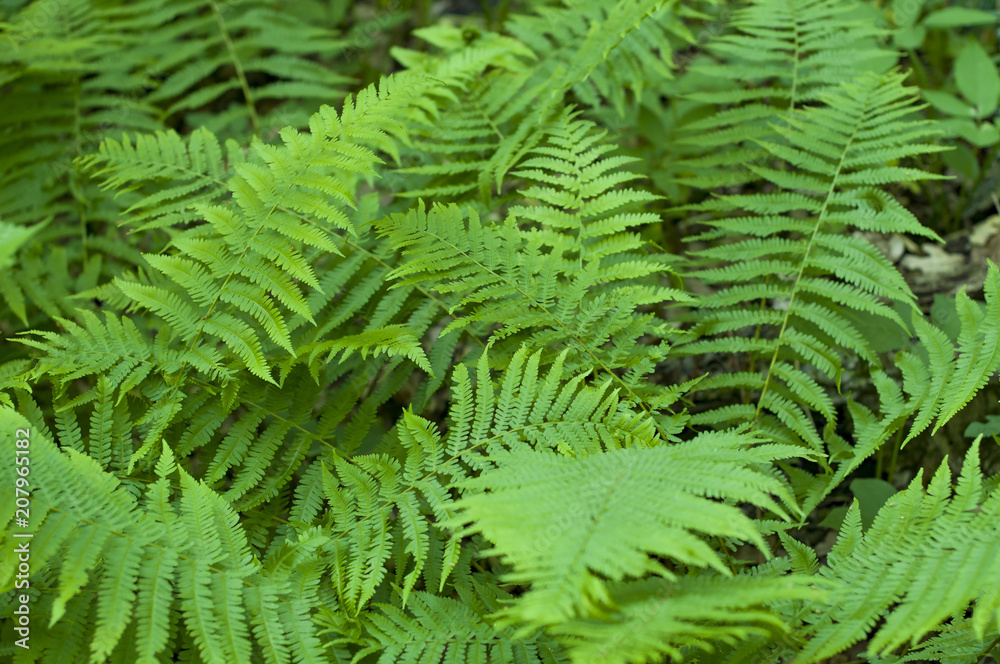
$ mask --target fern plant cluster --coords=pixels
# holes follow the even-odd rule
[[[1000,642],[1000,477],[994,436],[948,441],[940,464],[906,463],[974,408],[997,414],[989,383],[1000,364],[1000,270],[989,262],[980,300],[963,290],[945,303],[954,325],[941,326],[870,237],[890,233],[939,242],[942,229],[920,215],[918,192],[948,182],[938,160],[953,140],[922,100],[896,42],[911,38],[862,0],[640,0],[501,3],[480,15],[440,15],[429,3],[20,0],[0,3],[0,270],[0,418],[3,440],[0,653],[12,662],[463,664],[645,663],[987,662]],[[395,39],[392,70],[368,85],[382,30]]]

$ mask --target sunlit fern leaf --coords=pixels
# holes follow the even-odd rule
[[[310,119],[310,135],[289,128],[282,132],[283,146],[253,143],[254,161],[235,162],[228,186],[233,201],[191,203],[191,209],[205,222],[177,232],[166,252],[148,255],[147,263],[161,275],[147,280],[116,279],[117,288],[140,306],[158,314],[173,326],[189,351],[205,337],[222,343],[228,354],[257,377],[272,383],[269,343],[295,357],[288,330],[290,313],[314,322],[302,287],[321,288],[308,255],[311,249],[340,253],[329,226],[353,233],[353,225],[340,207],[353,205],[353,176],[374,174],[375,149],[394,153],[394,140],[407,140],[407,124],[426,121],[435,112],[434,97],[446,94],[444,83],[429,84],[424,77],[404,73],[347,99],[340,114],[326,106]],[[125,158],[106,168],[105,176],[119,186],[132,179],[135,157],[153,161],[166,150],[167,174],[203,185],[219,175],[218,150],[200,151],[202,146],[213,146],[211,135],[203,134],[196,147],[190,143],[186,158],[180,143],[167,134],[145,144],[146,153],[124,149]],[[191,179],[187,167],[201,164],[207,170]],[[155,198],[143,202],[145,208],[167,202]],[[138,168],[140,182],[153,174]],[[168,217],[175,224],[186,219],[184,215]],[[121,150],[109,145],[109,154]]]
[[[790,507],[795,503],[784,483],[755,467],[758,462],[795,455],[794,448],[779,445],[755,447],[761,438],[736,431],[705,433],[689,442],[660,447],[619,449],[578,459],[546,450],[518,450],[491,455],[497,468],[463,484],[476,492],[459,501],[463,533],[480,532],[495,545],[489,552],[501,556],[513,567],[507,580],[531,584],[531,588],[505,615],[530,624],[551,624],[577,617],[595,617],[610,609],[611,598],[603,579],[617,581],[651,574],[673,580],[677,576],[661,561],[661,557],[689,567],[709,567],[727,576],[732,573],[704,538],[721,537],[754,543],[765,552],[769,551],[755,524],[732,505],[708,499],[718,497],[755,504],[782,515],[786,513],[774,496]]]
[[[927,633],[939,629],[946,620],[964,617],[972,603],[971,628],[980,642],[988,631],[1000,631],[1000,590],[982,581],[1000,576],[1000,562],[995,554],[999,541],[995,526],[1000,507],[1000,493],[994,488],[987,493],[979,467],[978,439],[966,455],[961,475],[953,489],[947,462],[940,466],[925,491],[919,473],[907,489],[891,497],[880,510],[872,526],[862,534],[856,503],[848,513],[837,543],[816,580],[830,592],[827,599],[806,606],[802,633],[803,648],[794,661],[800,663],[818,662],[866,638],[869,652],[886,653],[908,642],[915,643]]]
[[[40,623],[38,635],[49,643],[76,618],[83,598],[89,603],[90,593],[80,593],[82,586],[100,589],[92,608],[94,631],[74,636],[60,649],[80,661],[103,662],[119,650],[127,660],[149,664],[160,661],[171,638],[189,639],[203,662],[217,664],[246,660],[255,644],[266,649],[281,641],[301,657],[317,654],[318,635],[307,608],[298,604],[296,617],[284,615],[269,623],[271,610],[317,591],[318,575],[300,579],[297,566],[326,571],[319,552],[329,536],[319,528],[293,534],[260,560],[253,554],[239,517],[227,500],[179,467],[169,446],[163,443],[153,480],[144,489],[141,501],[117,478],[101,469],[95,460],[82,453],[61,450],[48,439],[44,431],[8,407],[0,407],[0,423],[12,430],[29,431],[32,459],[32,520],[20,530],[32,533],[33,560],[40,566],[48,562],[54,574],[51,607],[52,625]],[[11,583],[17,566],[3,564],[1,583]],[[13,464],[3,478],[13,484]],[[266,633],[252,627],[262,623],[268,625]]]
[[[640,664],[668,656],[673,661],[689,661],[692,655],[699,661],[713,661],[721,644],[745,643],[753,636],[771,637],[789,628],[769,607],[770,603],[818,597],[821,593],[807,586],[808,579],[803,577],[741,575],[733,577],[704,574],[671,581],[653,578],[647,580],[611,584],[610,596],[616,608],[605,617],[589,620],[581,619],[573,620],[552,629],[553,633],[579,639],[570,642],[573,661],[599,661],[605,664]],[[699,650],[707,653],[699,659]]]
[[[919,316],[914,316],[915,329],[920,342],[919,355],[906,354],[910,370],[909,389],[913,392],[919,409],[904,444],[913,439],[934,422],[933,434],[967,405],[1000,367],[1000,270],[989,260],[984,290],[986,305],[983,309],[965,293],[964,288],[957,293],[955,300],[960,324],[960,335],[954,344],[945,333]]]
[[[491,185],[499,190],[506,175],[535,142],[538,130],[558,107],[561,99],[570,88],[586,81],[606,64],[610,56],[618,57],[618,49],[631,51],[628,55],[633,57],[644,48],[629,38],[647,24],[666,19],[660,11],[673,5],[672,0],[620,0],[607,13],[591,23],[584,38],[578,41],[575,50],[567,56],[565,65],[547,66],[536,70],[536,77],[525,82],[529,94],[519,95],[516,102],[511,104],[511,109],[523,108],[530,109],[512,131],[507,132],[479,176],[480,192],[487,193]],[[660,48],[669,48],[662,33],[656,36]],[[647,38],[656,31],[650,29],[644,34]]]
[[[582,386],[584,374],[567,381],[563,377],[564,352],[545,376],[539,376],[540,353],[529,354],[524,347],[515,354],[496,386],[490,374],[488,354],[481,355],[477,371],[477,384],[473,390],[466,367],[459,365],[454,372],[455,389],[452,398],[452,424],[445,437],[428,421],[407,411],[397,427],[398,453],[355,455],[349,461],[335,455],[321,471],[319,485],[328,503],[336,537],[334,547],[338,575],[336,583],[341,601],[352,613],[360,612],[383,584],[393,550],[402,552],[394,564],[399,573],[406,571],[400,590],[405,602],[423,574],[442,588],[458,561],[460,539],[445,524],[456,520],[454,486],[477,469],[494,467],[493,455],[524,449],[558,449],[577,456],[595,455],[604,450],[653,445],[656,440],[654,421],[648,416],[623,406],[606,383],[598,387]],[[307,509],[300,501],[297,510]]]

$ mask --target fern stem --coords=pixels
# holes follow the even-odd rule
[[[780,329],[754,417],[754,427],[759,421],[760,415],[779,352],[783,344],[783,340],[791,315],[802,278],[811,252],[820,229],[828,212],[829,206],[843,168],[847,154],[856,136],[858,129],[868,112],[868,104],[873,89],[869,88],[864,102],[861,106],[862,110],[842,151],[822,206],[802,257],[799,269],[794,281]]]
[[[990,653],[1000,644],[1000,636],[996,637],[992,643],[985,649],[985,653],[979,664],[986,664],[987,660],[992,657]]]
[[[890,459],[889,467],[886,475],[886,479],[890,484],[895,473],[899,450],[900,450],[903,431],[904,430],[901,426],[893,443],[892,453]]]
[[[233,63],[236,74],[242,90],[253,128],[254,135],[260,136],[260,126],[253,97],[240,60],[236,53],[235,48],[227,29],[222,15],[215,0],[209,0],[211,6],[223,40]]]

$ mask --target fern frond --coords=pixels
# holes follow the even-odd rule
[[[253,555],[238,515],[223,497],[176,465],[173,454],[165,442],[156,469],[157,480],[148,485],[142,503],[117,478],[103,471],[93,459],[74,451],[60,451],[40,429],[8,407],[1,407],[0,422],[12,430],[29,430],[32,470],[32,518],[26,532],[32,533],[33,560],[40,571],[46,562],[59,573],[50,605],[51,623],[45,631],[75,618],[81,604],[79,591],[93,582],[99,590],[94,631],[86,635],[90,650],[88,662],[103,662],[119,651],[130,661],[159,662],[172,634],[179,632],[189,638],[203,662],[247,661],[253,646],[250,625],[275,611],[276,620],[266,635],[254,629],[257,646],[272,647],[276,640],[289,641],[300,658],[307,652],[315,653],[318,636],[306,610],[294,619],[277,617],[278,603],[292,602],[290,581],[303,565],[326,569],[318,557],[320,546],[330,539],[321,531],[294,534],[276,553],[294,552],[292,565],[283,565],[270,554],[260,561]],[[11,588],[17,566],[5,557],[0,584]],[[9,530],[5,532],[6,550],[14,550]],[[13,483],[13,470],[7,470],[3,479]],[[304,586],[315,586],[315,577]],[[182,617],[178,625],[171,616]],[[134,642],[124,638],[134,633]]]
[[[637,394],[638,377],[652,370],[667,346],[637,344],[641,336],[671,337],[677,332],[636,311],[647,304],[691,301],[688,295],[664,286],[655,276],[668,268],[655,257],[640,253],[644,243],[627,229],[656,219],[652,214],[629,212],[630,207],[652,198],[639,190],[615,188],[634,176],[626,172],[609,174],[623,159],[602,157],[609,149],[587,122],[574,121],[568,113],[549,133],[549,141],[535,151],[535,157],[524,162],[522,174],[540,183],[523,191],[522,195],[541,204],[514,206],[504,223],[484,224],[474,209],[464,213],[456,206],[436,206],[427,212],[422,205],[404,215],[393,215],[379,223],[379,229],[405,257],[390,275],[404,285],[430,283],[433,290],[444,295],[456,319],[445,328],[444,334],[478,324],[497,329],[496,336],[505,340],[496,348],[509,357],[522,342],[541,348],[569,347],[568,369],[597,365],[628,391],[627,397],[654,406],[666,402],[662,394]],[[631,370],[626,379],[613,372],[617,367]]]
[[[726,576],[732,572],[701,537],[720,537],[755,543],[762,551],[769,551],[756,525],[733,506],[708,499],[714,497],[750,502],[787,517],[784,510],[772,496],[778,496],[789,507],[795,502],[782,482],[754,467],[754,463],[794,455],[793,448],[778,446],[751,447],[761,440],[754,436],[731,431],[703,434],[692,441],[665,447],[619,449],[582,458],[568,458],[547,450],[518,450],[491,456],[498,468],[464,484],[476,492],[458,502],[464,532],[480,532],[495,545],[489,552],[500,555],[514,567],[509,580],[533,586],[507,614],[530,624],[549,624],[581,616],[594,616],[607,609],[611,599],[602,579],[617,581],[651,574],[673,580],[677,576],[653,556],[663,556],[690,568],[709,567]]]
[[[682,124],[677,134],[678,149],[686,156],[668,168],[683,174],[682,183],[707,190],[754,180],[754,168],[770,157],[766,149],[754,142],[778,138],[775,132],[796,111],[823,100],[826,95],[839,93],[839,88],[864,72],[882,72],[893,60],[893,54],[876,44],[881,29],[872,21],[857,17],[853,3],[836,0],[790,0],[784,3],[756,0],[736,8],[731,17],[731,30],[706,43],[706,50],[718,60],[703,59],[692,64],[691,74],[708,78],[714,83],[688,94],[690,100],[716,106],[717,111],[705,117],[703,112],[690,114],[695,120]]]
[[[671,582],[660,579],[613,584],[610,589],[611,600],[620,608],[611,620],[590,620],[578,619],[551,629],[555,633],[580,640],[572,644],[571,653],[576,661],[599,661],[609,664],[629,664],[668,656],[674,661],[684,661],[699,650],[709,653],[704,661],[714,661],[719,645],[745,642],[754,636],[771,636],[789,628],[768,606],[774,603],[817,597],[820,593],[808,587],[806,578],[786,576],[774,577],[742,575],[732,577],[707,575],[684,577]]]
[[[908,332],[907,324],[890,304],[912,309],[916,300],[899,273],[867,240],[847,235],[851,228],[889,232],[917,232],[932,238],[934,233],[919,226],[912,215],[873,185],[908,179],[928,179],[934,176],[911,169],[874,165],[911,154],[914,140],[934,135],[927,122],[907,119],[917,104],[911,90],[903,87],[901,74],[866,75],[836,91],[817,94],[824,104],[788,113],[784,125],[773,128],[787,143],[757,141],[769,154],[799,168],[781,171],[751,164],[750,169],[782,193],[720,197],[703,207],[739,215],[706,223],[712,230],[700,238],[735,237],[737,241],[693,253],[706,262],[722,262],[723,266],[696,271],[691,274],[721,288],[703,300],[696,330],[715,335],[751,330],[753,341],[724,336],[703,339],[675,351],[681,354],[749,352],[763,360],[762,382],[755,371],[733,376],[726,385],[756,391],[754,416],[770,433],[784,427],[818,453],[823,445],[809,411],[821,412],[828,427],[834,420],[830,405],[815,379],[822,375],[839,383],[841,361],[828,348],[842,348],[874,363],[878,358],[854,322],[859,314],[872,314]],[[700,413],[700,422],[729,423],[745,415],[742,411]],[[799,364],[812,365],[819,373],[802,371]],[[740,239],[747,230],[758,238]],[[934,152],[940,148],[923,145],[921,149]],[[769,421],[769,411],[780,423]],[[736,315],[734,307],[746,307]]]
[[[938,634],[921,642],[917,648],[911,649],[904,655],[898,656],[892,653],[871,656],[871,663],[876,664],[902,664],[906,662],[915,662],[934,661],[943,664],[976,664],[989,654],[1000,637],[1000,632],[994,631],[988,632],[982,637],[977,636],[970,619],[960,619],[942,625]]]
[[[503,181],[523,157],[543,140],[548,122],[558,120],[560,104],[571,89],[584,99],[611,98],[619,108],[624,101],[616,85],[625,79],[637,93],[650,81],[669,75],[667,68],[650,53],[657,50],[663,59],[671,50],[668,33],[684,33],[674,14],[674,3],[670,0],[621,0],[608,9],[577,2],[567,2],[567,7],[540,10],[540,16],[512,18],[510,26],[518,40],[514,49],[519,54],[527,47],[535,51],[536,63],[529,68],[507,61],[494,62],[508,71],[494,71],[483,76],[483,85],[473,86],[464,97],[446,110],[448,120],[420,143],[419,166],[403,169],[398,173],[435,176],[406,192],[408,196],[432,198],[439,201],[463,201],[474,188],[467,174],[477,173],[476,184],[482,201],[490,201],[494,187],[501,197]],[[436,31],[427,36],[445,50],[445,57],[420,63],[422,69],[432,71],[481,48],[475,43],[469,47]],[[485,34],[483,49],[488,53],[498,37]],[[427,154],[449,153],[450,159],[427,158]],[[627,64],[617,70],[614,64]]]
[[[421,368],[433,375],[433,371],[416,336],[404,326],[397,325],[380,328],[318,344],[311,348],[311,359],[320,354],[328,352],[327,362],[331,361],[340,352],[342,362],[351,351],[358,352],[365,358],[369,352],[376,354],[384,354],[390,357],[400,355],[409,359]]]
[[[994,578],[1000,573],[995,553],[998,542],[995,524],[1000,503],[1000,494],[994,489],[986,492],[979,467],[978,439],[967,453],[957,485],[952,489],[947,462],[940,466],[925,491],[919,473],[907,489],[893,496],[880,510],[871,528],[862,534],[856,503],[850,510],[820,578],[831,594],[813,611],[805,611],[804,646],[794,662],[818,662],[865,638],[870,638],[868,649],[872,654],[888,652],[907,642],[914,643],[952,618],[963,619],[971,602],[974,606],[969,625],[980,642],[988,631],[1000,631],[1000,595],[992,584],[983,585],[983,579]]]
[[[232,200],[209,204],[205,197],[184,204],[184,210],[174,209],[170,191],[140,201],[141,219],[166,215],[166,224],[187,221],[188,210],[207,222],[176,233],[171,242],[175,252],[149,255],[146,262],[161,276],[148,280],[117,279],[116,286],[134,302],[159,314],[179,331],[187,355],[206,337],[223,344],[231,356],[258,378],[273,383],[267,341],[294,356],[287,311],[315,323],[300,284],[320,289],[310,256],[316,252],[341,253],[325,224],[353,233],[353,226],[340,205],[354,206],[351,176],[374,174],[373,166],[379,159],[372,148],[395,153],[395,140],[407,140],[407,123],[422,122],[435,113],[434,96],[448,95],[446,86],[415,75],[401,74],[348,99],[340,114],[325,106],[311,118],[309,136],[289,128],[281,134],[284,144],[279,147],[256,142],[252,147],[254,160],[232,162],[228,187]],[[133,167],[137,160],[151,165],[166,160],[164,175],[182,179],[181,190],[212,185],[222,167],[213,137],[204,132],[184,146],[168,134],[140,145],[136,150],[113,144],[105,146],[106,159],[92,159],[89,166],[102,169],[113,185],[146,181],[154,173]]]
[[[379,604],[380,613],[369,615],[366,620],[375,643],[360,651],[358,656],[380,653],[379,661],[389,664],[415,664],[419,662],[446,661],[461,664],[478,661],[502,661],[514,664],[533,664],[569,662],[562,647],[538,631],[523,638],[516,638],[513,628],[496,628],[468,606],[456,600],[418,592],[413,595],[408,607],[411,616],[393,605]]]
[[[233,140],[229,142],[225,157],[216,135],[200,127],[184,138],[171,131],[137,135],[134,140],[125,134],[119,142],[111,137],[102,141],[97,150],[79,160],[80,166],[102,180],[102,188],[125,192],[160,185],[150,193],[144,193],[123,212],[138,225],[137,230],[145,230],[162,226],[172,226],[197,221],[194,204],[217,204],[227,192],[223,187],[229,166],[245,159]]]
[[[932,374],[945,376],[939,398],[926,405],[936,411],[935,432],[968,404],[1000,367],[1000,271],[993,262],[989,261],[988,275],[984,287],[986,303],[985,311],[981,311],[962,290],[956,295],[956,303],[962,330],[957,340],[958,355],[950,371],[942,371],[943,367],[932,367]]]
[[[641,99],[645,88],[654,87],[673,76],[670,69],[672,50],[671,37],[694,41],[684,24],[677,19],[678,3],[664,2],[644,5],[645,15],[630,29],[625,28],[635,17],[630,13],[640,8],[634,3],[620,3],[613,7],[594,5],[583,2],[568,0],[560,7],[539,7],[534,15],[518,15],[511,17],[506,27],[518,40],[532,48],[540,59],[552,67],[564,67],[568,78],[572,76],[571,89],[577,99],[596,112],[605,103],[609,104],[619,116],[625,116],[626,92],[631,92],[635,100]],[[581,63],[580,56],[586,53],[600,59],[595,63]],[[578,71],[591,68],[587,75],[580,75]]]
[[[256,134],[276,121],[281,126],[301,123],[305,118],[291,99],[328,100],[344,96],[342,87],[349,79],[316,64],[302,55],[310,53],[325,56],[341,52],[347,45],[335,39],[330,31],[307,23],[292,13],[278,11],[266,3],[255,1],[231,3],[186,1],[166,3],[161,0],[146,0],[135,4],[136,15],[127,22],[128,29],[144,32],[149,36],[129,54],[134,61],[156,63],[150,68],[157,74],[158,84],[146,97],[147,102],[159,105],[165,117],[183,113],[198,116],[194,111],[236,94],[238,101],[222,107],[215,118],[203,117],[210,131],[232,132],[234,128],[250,127]],[[258,106],[263,99],[288,100],[271,109],[269,118]],[[230,68],[234,75],[219,77],[216,72]],[[254,82],[261,79],[270,81],[260,86]],[[154,29],[169,25],[170,29]]]

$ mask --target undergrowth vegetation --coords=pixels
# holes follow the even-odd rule
[[[938,245],[965,227],[999,260],[997,14],[974,3],[860,0],[589,0],[431,3],[427,0],[0,0],[0,656],[17,663],[987,663],[1000,642],[1000,272],[985,249],[971,254],[968,280],[916,294],[888,238],[913,253],[942,251]]]

